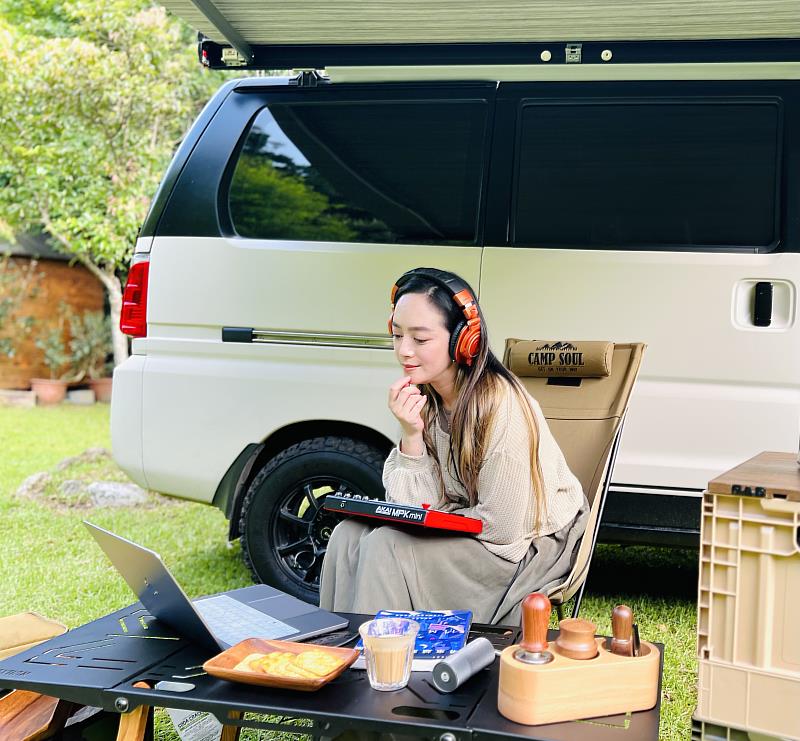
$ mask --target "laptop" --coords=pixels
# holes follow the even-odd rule
[[[345,628],[350,624],[348,620],[266,585],[256,585],[194,600],[188,598],[157,553],[84,520],[84,524],[115,567],[151,615],[168,625],[181,635],[214,651],[227,648],[247,638],[302,640]]]

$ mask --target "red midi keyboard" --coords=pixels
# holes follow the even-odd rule
[[[323,509],[340,514],[358,516],[381,520],[392,523],[414,525],[441,530],[474,535],[482,532],[482,520],[458,514],[431,509],[429,505],[416,506],[400,504],[350,495],[328,494],[325,499]]]

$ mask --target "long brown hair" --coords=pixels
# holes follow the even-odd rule
[[[497,358],[490,350],[485,320],[479,305],[478,312],[481,322],[481,336],[478,351],[471,365],[458,364],[456,372],[455,386],[456,400],[450,421],[450,455],[446,463],[455,478],[462,484],[468,495],[470,507],[478,503],[478,478],[487,450],[489,439],[498,407],[507,389],[515,396],[524,414],[529,433],[531,482],[536,502],[535,530],[539,530],[544,518],[545,501],[539,455],[539,428],[525,390],[520,382]],[[412,293],[423,294],[443,316],[447,330],[451,334],[464,317],[463,312],[443,285],[424,274],[414,274],[402,283],[395,296],[395,304],[402,295]],[[423,410],[424,424],[423,439],[428,453],[434,461],[440,484],[440,495],[443,501],[447,500],[441,464],[430,431],[443,406],[441,397],[430,384],[421,384],[420,390],[430,399]],[[472,296],[477,298],[470,286]]]

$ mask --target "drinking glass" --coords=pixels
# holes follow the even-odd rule
[[[409,680],[416,636],[420,627],[418,622],[402,618],[380,618],[363,623],[359,629],[364,648],[364,656],[368,679],[372,688],[381,691],[390,691],[404,688]]]

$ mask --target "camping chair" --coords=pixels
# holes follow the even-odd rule
[[[581,342],[559,342],[507,339],[503,364],[517,376],[531,395],[538,401],[571,470],[580,481],[590,506],[590,514],[572,570],[562,583],[548,590],[547,596],[556,607],[559,619],[563,617],[563,604],[577,594],[571,617],[578,615],[591,559],[594,550],[630,395],[640,367],[645,345],[641,343]]]

